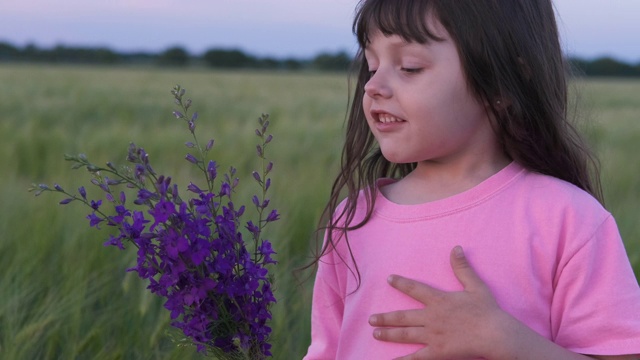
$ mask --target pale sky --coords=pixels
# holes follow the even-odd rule
[[[60,44],[71,46],[105,46],[118,51],[146,51],[157,52],[176,45],[183,47],[195,55],[215,47],[238,48],[256,56],[263,56],[308,58],[322,51],[355,51],[355,42],[351,32],[352,13],[358,0],[77,0],[0,0],[0,40],[21,46],[32,43],[40,47],[50,47]],[[634,63],[640,63],[640,0],[556,0],[564,46],[569,54],[589,58],[606,55]]]

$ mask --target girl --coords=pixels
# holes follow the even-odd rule
[[[567,119],[567,89],[564,65],[551,0],[361,0],[353,26],[360,45],[358,79],[349,116],[341,171],[334,184],[326,213],[332,213],[319,259],[312,308],[312,341],[305,359],[589,359],[637,359],[640,352],[640,292],[613,218],[597,201],[602,198],[598,179],[589,175],[596,164]],[[337,205],[342,190],[348,191],[346,200]]]

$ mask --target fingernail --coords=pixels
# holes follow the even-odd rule
[[[375,329],[377,330],[374,330],[373,334],[374,338],[379,339],[381,336],[381,330],[379,329]]]
[[[369,321],[370,325],[374,325],[374,327],[377,323],[377,317],[375,315],[371,315],[373,316],[370,316]]]
[[[454,252],[454,256],[457,258],[462,258],[464,257],[464,253],[462,247],[460,246],[455,246],[453,250]]]
[[[390,284],[393,283],[394,277],[395,276],[391,275],[387,278],[387,282]]]

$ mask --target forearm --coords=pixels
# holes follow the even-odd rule
[[[566,360],[591,360],[595,359],[606,360],[635,360],[640,359],[636,356],[631,355],[623,356],[588,356],[570,351],[540,335],[507,313],[503,313],[503,318],[498,321],[494,329],[487,334],[496,337],[488,343],[489,347],[486,351],[487,354],[486,358],[492,360],[536,360],[543,359]],[[495,344],[501,344],[504,346],[495,346]]]

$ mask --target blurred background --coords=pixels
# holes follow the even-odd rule
[[[351,22],[356,0],[299,1],[291,0],[258,1],[194,0],[184,3],[168,0],[118,0],[106,2],[75,0],[52,2],[45,0],[29,0],[18,2],[5,2],[0,5],[0,60],[22,60],[56,62],[129,63],[165,62],[174,65],[204,63],[219,67],[229,61],[229,66],[295,69],[308,66],[315,60],[319,60],[317,66],[326,67],[330,59],[317,59],[321,55],[337,57],[336,62],[343,60],[341,55],[351,56],[356,49],[351,30]],[[640,10],[640,2],[632,0],[615,0],[604,2],[596,0],[559,0],[555,2],[564,45],[568,56],[585,65],[588,74],[609,76],[608,72],[639,75],[640,47],[637,36],[640,31],[640,24],[635,16]],[[588,64],[597,60],[602,63]]]
[[[145,283],[124,270],[135,264],[135,251],[102,247],[110,229],[89,229],[86,209],[74,203],[61,208],[57,194],[44,194],[37,199],[26,189],[33,183],[58,183],[69,190],[89,183],[87,172],[71,170],[62,154],[86,153],[94,163],[124,163],[129,142],[145,147],[157,172],[169,174],[183,187],[197,175],[184,160],[184,142],[190,140],[185,125],[171,116],[174,106],[169,90],[181,83],[200,115],[198,130],[204,138],[216,138],[213,156],[224,169],[233,164],[241,177],[238,199],[248,199],[255,191],[249,173],[260,165],[255,155],[257,118],[263,113],[270,113],[274,138],[267,155],[274,162],[272,202],[284,219],[267,231],[280,263],[274,269],[277,303],[273,310],[273,350],[275,359],[301,359],[309,343],[309,316],[313,271],[294,272],[309,262],[316,227],[339,164],[344,121],[349,97],[346,69],[356,48],[350,27],[356,0],[236,0],[194,0],[183,2],[164,0],[62,1],[28,0],[0,3],[0,305],[0,359],[195,359],[199,357],[191,347],[177,347],[175,341],[180,335],[169,328],[169,317],[160,299],[148,294]],[[637,277],[640,273],[640,221],[640,157],[636,156],[640,135],[640,23],[634,17],[640,10],[637,0],[559,0],[555,1],[566,55],[582,75],[571,79],[572,111],[601,160],[606,205],[616,218]]]

